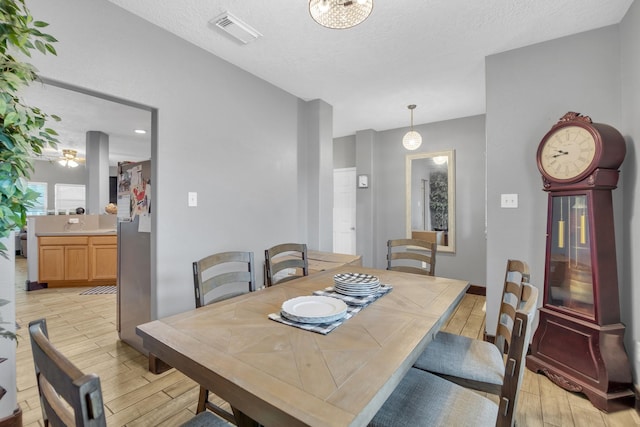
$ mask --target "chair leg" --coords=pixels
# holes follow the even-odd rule
[[[206,406],[206,402],[208,398],[209,391],[204,387],[200,386],[199,398],[197,408],[196,410],[196,414],[200,413],[204,411]]]

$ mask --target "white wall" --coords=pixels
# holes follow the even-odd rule
[[[640,178],[638,174],[639,151],[636,146],[640,139],[640,69],[640,53],[638,49],[638,42],[640,38],[640,2],[635,1],[620,25],[620,32],[622,67],[622,126],[620,130],[627,140],[627,153],[624,165],[624,209],[623,224],[624,230],[623,251],[623,275],[620,283],[622,320],[626,324],[627,330],[625,342],[627,350],[632,353],[630,358],[634,372],[635,384],[638,384],[638,376],[640,372],[640,361],[637,356],[640,352],[640,316],[637,309],[640,305],[640,291],[637,286],[640,281],[640,270],[638,263],[640,256],[637,244],[640,240],[640,221],[637,214],[640,210],[640,199],[637,194],[640,186]]]
[[[256,263],[262,263],[264,248],[286,240],[297,241],[300,233],[297,200],[298,144],[299,140],[298,99],[281,90],[107,2],[71,0],[60,2],[32,0],[29,6],[35,18],[51,23],[47,30],[59,40],[57,57],[34,56],[33,63],[45,77],[150,106],[158,109],[157,146],[151,150],[156,172],[153,184],[155,213],[153,253],[156,269],[152,273],[152,282],[155,286],[156,316],[161,317],[193,307],[191,262],[211,253],[226,250],[252,250],[256,255]],[[187,191],[198,191],[198,208],[187,208]],[[262,268],[257,268],[257,279],[262,280]]]

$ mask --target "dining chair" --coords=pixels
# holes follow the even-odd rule
[[[510,344],[516,311],[520,305],[527,303],[531,295],[528,293],[523,295],[523,285],[529,282],[529,269],[526,263],[518,260],[508,260],[506,269],[496,335],[493,343],[468,337],[441,331],[436,335],[416,361],[414,367],[437,375],[462,386],[493,394],[500,394],[505,372],[505,364],[504,355],[506,347]]]
[[[45,427],[50,425],[54,427],[70,426],[83,427],[102,427],[107,425],[105,415],[100,380],[96,374],[85,374],[80,370],[51,343],[48,337],[46,319],[38,319],[29,323],[29,332],[35,369],[36,379],[44,423]],[[197,415],[185,423],[182,427],[217,427],[230,426],[227,422],[211,413],[204,413]]]
[[[309,272],[308,268],[307,245],[295,243],[286,243],[277,245],[265,250],[265,286],[267,287],[301,277],[308,276]]]
[[[255,280],[254,257],[252,252],[233,251],[213,254],[192,263],[193,264],[194,291],[196,308],[212,303],[250,292],[255,291]]]
[[[536,312],[538,289],[525,282],[523,287],[530,296],[526,304],[516,312],[513,332],[506,363],[507,367],[498,403],[487,397],[426,371],[412,367],[376,414],[369,425],[373,427],[404,426],[410,427],[429,426],[515,426],[515,415],[524,371],[525,359],[532,332],[532,324]]]
[[[387,242],[388,251],[387,258],[387,270],[392,270],[425,275],[434,276],[435,272],[437,245],[435,239],[431,241],[416,239],[392,239]]]
[[[256,290],[255,281],[254,257],[252,252],[231,251],[214,254],[193,263],[194,290],[196,308],[244,294]],[[226,420],[235,424],[236,420],[232,413],[209,399],[210,392],[207,388],[200,386],[199,396],[196,414],[200,414],[208,409]]]

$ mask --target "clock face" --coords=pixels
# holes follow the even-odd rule
[[[568,180],[577,177],[585,172],[593,162],[596,154],[596,143],[592,134],[585,128],[578,126],[565,126],[550,134],[546,139],[540,153],[540,165],[544,172],[549,178],[559,180]]]

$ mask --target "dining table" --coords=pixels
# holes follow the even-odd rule
[[[362,426],[367,425],[450,315],[454,312],[469,286],[468,281],[362,267],[353,265],[345,265],[171,316],[139,325],[136,330],[146,349],[229,403],[239,426]],[[284,303],[298,297],[331,293],[336,274],[359,274],[376,277],[387,289],[386,293],[344,319],[328,332],[292,326],[278,321]]]

